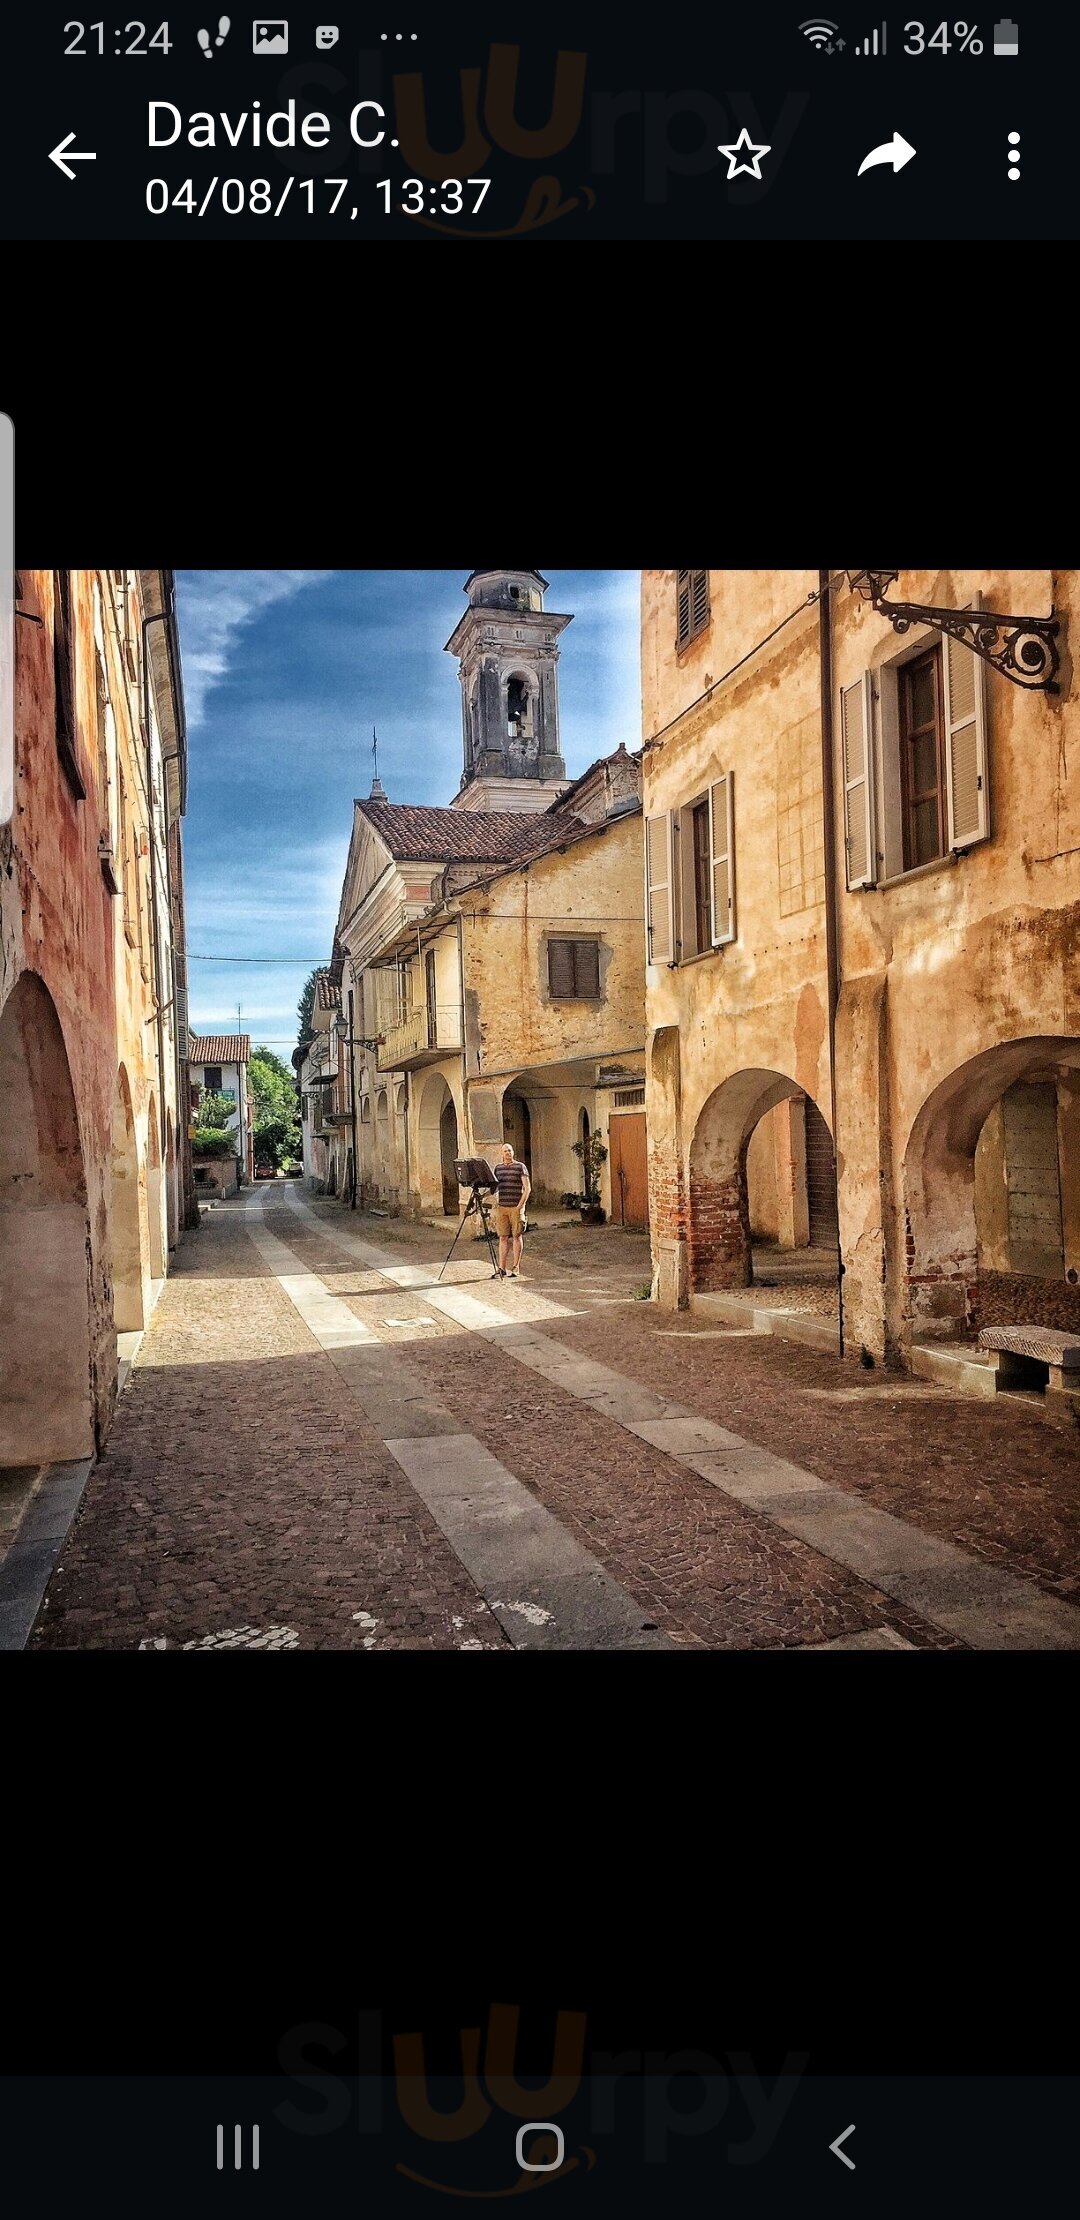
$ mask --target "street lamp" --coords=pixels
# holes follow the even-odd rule
[[[866,570],[846,573],[850,587],[878,613],[886,617],[899,635],[908,631],[913,623],[923,623],[960,641],[1007,678],[1021,687],[1058,693],[1056,679],[1060,660],[1056,640],[1060,625],[1056,618],[1019,617],[978,610],[957,610],[885,600],[888,588],[901,574],[894,570]]]

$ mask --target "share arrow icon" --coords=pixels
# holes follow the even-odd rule
[[[914,157],[916,150],[897,132],[890,141],[876,147],[864,158],[856,175],[860,176],[872,167],[885,164],[891,165],[895,173]]]

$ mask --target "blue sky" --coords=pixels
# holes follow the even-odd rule
[[[184,827],[187,939],[192,956],[289,958],[289,964],[190,961],[189,981],[191,1025],[202,1032],[236,1030],[238,1001],[242,1028],[287,1057],[296,1039],[296,1004],[311,965],[329,958],[351,828],[353,799],[371,788],[371,726],[379,727],[379,772],[391,801],[447,804],[458,788],[461,770],[460,697],[456,661],[442,651],[466,604],[462,572],[312,571],[179,572],[178,609],[189,735],[189,802]],[[553,571],[546,606],[575,616],[561,641],[560,710],[563,750],[570,777],[619,744],[640,745],[638,572]]]

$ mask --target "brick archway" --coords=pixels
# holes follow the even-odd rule
[[[1011,1087],[1022,1081],[1043,1080],[1068,1089],[1079,1102],[1080,1037],[1037,1036],[999,1043],[957,1067],[927,1097],[913,1123],[904,1157],[901,1299],[901,1327],[904,1338],[965,1332],[978,1324],[979,1240],[976,1213],[976,1147],[989,1115]],[[1054,1315],[1074,1312],[1080,1324],[1080,1293],[1062,1278]],[[1080,1113],[1073,1109],[1074,1131],[1080,1128]],[[1080,1200],[1071,1197],[1074,1214],[1080,1214]],[[1072,1237],[1080,1242],[1080,1224]]]
[[[751,1233],[746,1170],[747,1149],[755,1129],[765,1115],[787,1099],[812,1099],[793,1077],[765,1068],[750,1068],[729,1076],[708,1098],[699,1115],[690,1146],[689,1179],[690,1279],[694,1291],[750,1285],[753,1277]]]

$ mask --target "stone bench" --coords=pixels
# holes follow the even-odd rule
[[[979,1332],[979,1347],[988,1352],[1000,1379],[1011,1377],[1019,1382],[1026,1377],[1026,1365],[1035,1362],[1047,1368],[1047,1388],[1052,1391],[1080,1391],[1080,1337],[1053,1329],[1030,1325],[986,1327]]]

